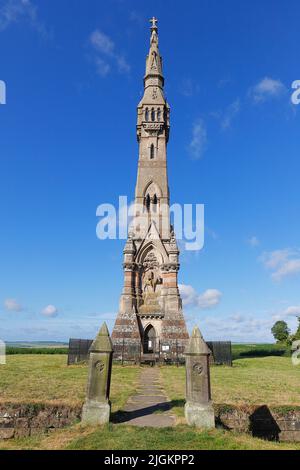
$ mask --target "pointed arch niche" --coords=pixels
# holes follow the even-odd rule
[[[151,209],[156,213],[160,212],[159,211],[159,207],[161,195],[161,191],[159,187],[156,183],[152,182],[150,182],[146,187],[144,194],[144,205],[148,213]]]
[[[156,335],[157,337],[156,331],[153,325],[151,323],[149,324],[148,324],[146,328],[145,328],[143,340],[143,350],[144,354],[150,353],[154,353],[155,352],[156,344]]]

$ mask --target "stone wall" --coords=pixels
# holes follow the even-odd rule
[[[62,428],[75,423],[81,418],[81,406],[73,407],[65,405],[38,404],[34,403],[30,404],[6,403],[0,404],[0,439],[9,439],[15,437],[25,437],[34,435],[40,433],[49,432],[54,429]]]
[[[300,442],[300,407],[286,407],[270,408],[265,405],[259,406],[245,406],[237,407],[223,404],[225,405],[214,405],[217,426],[229,430],[251,434],[255,437],[271,440],[296,442]],[[0,439],[8,439],[16,437],[26,437],[41,433],[45,433],[74,424],[80,420],[81,416],[81,405],[76,406],[44,404],[32,404],[4,403],[0,405]]]
[[[270,408],[265,405],[259,406],[237,407],[226,405],[215,405],[216,425],[226,429],[246,433],[250,433],[254,437],[277,441],[291,441],[300,442],[300,407],[278,407]]]

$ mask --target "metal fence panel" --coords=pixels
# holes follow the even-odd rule
[[[208,341],[207,344],[212,353],[212,355],[213,363],[221,365],[222,364],[232,366],[232,353],[231,342],[229,341]]]
[[[85,362],[88,360],[89,356],[89,349],[93,341],[94,340],[84,339],[75,339],[71,338],[69,341],[68,361],[67,363],[68,365]]]
[[[123,362],[133,362],[137,364],[143,362],[166,364],[184,364],[185,360],[183,347],[177,344],[177,342],[172,343],[162,342],[158,340],[155,342],[156,346],[151,353],[144,354],[141,343],[128,344],[124,341],[115,351],[114,355],[114,359]],[[89,349],[93,341],[88,339],[69,339],[68,365],[85,362],[89,359]],[[230,341],[208,341],[207,344],[212,353],[212,363],[217,364],[222,364],[232,366],[232,350]]]

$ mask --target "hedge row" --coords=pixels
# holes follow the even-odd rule
[[[6,350],[6,354],[8,355],[23,354],[53,354],[51,355],[58,354],[68,354],[68,348],[63,347],[59,348],[54,348],[56,347],[50,348],[27,348],[19,347],[7,346]]]

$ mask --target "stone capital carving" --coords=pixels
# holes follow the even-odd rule
[[[126,262],[124,263],[123,264],[123,269],[126,271],[134,271],[136,265],[134,264],[136,263],[130,262]]]

